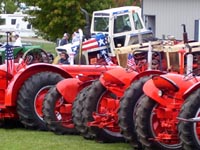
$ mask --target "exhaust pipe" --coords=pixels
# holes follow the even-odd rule
[[[184,44],[188,43],[188,35],[186,31],[186,27],[185,24],[182,24],[183,28],[183,38]]]

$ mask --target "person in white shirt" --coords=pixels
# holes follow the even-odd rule
[[[15,46],[22,47],[22,44],[21,39],[18,34],[15,34],[15,43],[12,45]]]

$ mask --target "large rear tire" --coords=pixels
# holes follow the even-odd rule
[[[157,117],[157,115],[155,111],[156,108],[160,107],[164,108],[158,104],[156,102],[145,95],[144,95],[140,97],[138,106],[136,109],[136,115],[135,122],[136,134],[137,132],[139,142],[143,145],[145,149],[152,150],[181,150],[181,142],[175,142],[174,144],[174,141],[169,142],[169,140],[165,141],[165,143],[158,140],[154,140],[156,135],[163,132],[163,130],[165,130],[166,129],[162,127],[161,123]]]
[[[80,91],[75,100],[72,106],[72,120],[75,126],[75,127],[85,139],[92,139],[94,138],[92,134],[89,134],[91,133],[87,130],[89,129],[85,123],[84,125],[84,121],[82,117],[83,106],[88,92],[91,87],[91,85],[90,85],[86,87]]]
[[[71,110],[72,104],[66,102],[63,98],[61,94],[57,91],[56,87],[52,87],[48,92],[45,97],[43,104],[43,108],[44,120],[46,122],[48,129],[52,131],[57,134],[61,135],[68,134],[77,134],[77,130],[76,130],[72,121],[72,115]]]
[[[134,111],[136,106],[137,108],[138,100],[143,94],[143,87],[144,83],[151,77],[143,77],[138,80],[134,81],[131,85],[125,92],[123,97],[121,98],[119,112],[118,110],[119,120],[119,124],[121,131],[122,135],[126,138],[125,139],[134,144],[136,141],[137,143],[137,135],[135,131],[135,111]]]
[[[196,122],[192,123],[192,122],[179,121],[178,127],[179,135],[183,145],[183,149],[186,150],[200,150],[200,129],[199,131],[200,126],[200,122]],[[200,115],[200,89],[199,89],[195,91],[186,99],[186,100],[183,106],[182,105],[181,111],[179,115],[180,118],[188,119],[190,118],[199,117]]]
[[[19,94],[17,100],[17,112],[19,116],[19,118],[22,124],[27,128],[32,129],[43,130],[47,130],[46,124],[45,123],[43,119],[42,109],[42,105],[44,98],[44,97],[48,91],[52,86],[56,84],[63,79],[64,79],[61,75],[53,72],[41,72],[32,76],[26,81],[25,82],[19,91]]]
[[[107,89],[99,82],[101,81],[97,81],[93,82],[90,89],[87,93],[87,97],[85,99],[84,104],[84,108],[82,112],[82,116],[84,121],[84,125],[85,125],[87,129],[87,123],[93,121],[94,121],[93,114],[93,112],[100,113],[102,113],[98,111],[101,110],[102,104],[101,100],[102,100],[105,95],[103,95],[107,92],[107,95],[110,94],[112,95],[112,93],[108,93],[110,92],[105,90]],[[115,132],[116,130],[114,129],[115,131],[111,130],[108,128],[89,127],[89,131],[91,131],[91,134],[94,135],[95,140],[102,142],[119,142],[124,141],[124,139],[122,135],[121,136],[120,131],[116,132]],[[112,98],[110,97],[109,97],[110,99]],[[117,127],[112,127],[115,128]],[[105,106],[104,108],[106,108]],[[119,128],[118,126],[117,128]]]

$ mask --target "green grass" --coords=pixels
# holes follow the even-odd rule
[[[42,49],[46,50],[48,52],[52,52],[50,53],[56,54],[55,50],[56,44],[55,43],[51,43],[39,42],[31,42],[33,46],[34,45],[40,45]]]
[[[49,42],[40,38],[22,38],[22,43],[31,43],[33,45],[40,45],[42,49],[43,49],[54,54],[55,54],[55,50],[56,44],[57,43]],[[6,37],[0,37],[0,43],[2,43],[6,42]],[[13,41],[14,43],[14,40]]]
[[[51,132],[34,131],[30,130],[22,129],[0,129],[0,149],[3,150],[131,150],[132,148],[129,144],[125,143],[98,143],[92,140],[87,140],[82,137],[83,136],[75,135],[57,135]]]

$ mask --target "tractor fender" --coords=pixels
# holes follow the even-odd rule
[[[153,80],[152,79],[148,80],[144,85],[143,88],[144,94],[151,98],[153,100],[159,103],[164,106],[165,106],[167,105],[167,101],[163,98],[158,95],[159,89],[157,88],[156,87],[154,84]]]
[[[9,83],[6,90],[5,99],[5,105],[8,106],[12,106],[16,105],[16,101],[18,92],[19,91],[21,87],[28,78],[33,75],[37,73],[47,71],[54,72],[60,74],[65,78],[69,78],[72,76],[64,70],[61,66],[42,63],[39,63],[37,64],[30,65],[25,68],[21,69],[18,71],[16,73],[13,77],[11,81]]]
[[[120,85],[125,87],[126,89],[129,86],[132,80],[138,73],[134,71],[129,71],[125,68],[115,68],[117,69],[113,69],[105,72],[101,75],[99,81],[100,79],[101,84],[105,86],[105,87],[109,86],[113,84],[114,85]]]
[[[183,97],[185,99],[194,91],[195,91],[200,88],[200,82],[198,82],[194,84],[190,87],[184,92]]]
[[[171,100],[172,102],[174,98],[185,100],[183,99],[183,95],[187,89],[196,83],[196,80],[185,80],[183,75],[171,73],[167,73],[169,74],[161,75],[154,75],[153,74],[152,79],[149,80],[144,84],[143,89],[144,93],[149,97],[162,105],[167,106]],[[162,95],[167,95],[170,91],[170,99],[169,97],[167,98]]]
[[[145,76],[158,75],[166,74],[167,73],[162,71],[156,70],[146,70],[146,71],[139,73],[132,79],[131,83],[135,81],[140,79],[141,78]]]
[[[56,86],[57,91],[63,96],[65,101],[69,103],[73,103],[73,102],[75,99],[77,95],[81,88],[79,87],[84,83],[77,78],[68,78],[66,79],[65,79],[57,83]]]

